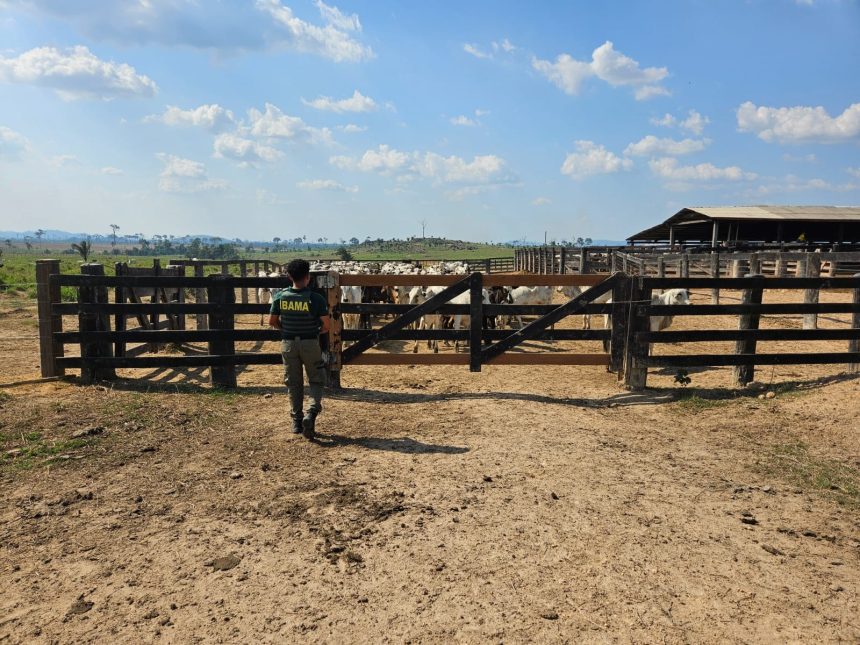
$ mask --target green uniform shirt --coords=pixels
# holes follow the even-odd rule
[[[326,299],[318,293],[312,291],[308,288],[300,289],[289,287],[275,294],[272,301],[270,313],[279,316],[283,338],[290,339],[297,337],[305,339],[314,339],[318,337],[321,327],[320,317],[328,314],[328,305]]]

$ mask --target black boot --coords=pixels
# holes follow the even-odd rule
[[[311,440],[315,438],[315,421],[319,412],[315,410],[310,410],[304,417],[302,421],[303,431],[303,436],[307,439]]]
[[[297,434],[303,433],[303,428],[302,413],[300,412],[297,414],[292,415],[292,433]]]

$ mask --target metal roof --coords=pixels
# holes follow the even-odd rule
[[[860,239],[860,206],[778,206],[760,205],[756,206],[702,206],[683,208],[663,222],[627,238],[632,241],[641,240],[664,240],[670,238],[670,229],[674,229],[675,240],[692,239],[711,240],[711,226],[715,222],[729,222],[729,227],[723,228],[723,236],[733,223],[743,229],[743,236],[753,236],[757,239],[781,239],[779,231],[782,226],[793,228],[815,226],[815,235],[822,235],[837,240]],[[798,235],[796,231],[785,228],[786,234]],[[813,234],[812,230],[802,232],[807,235]]]
[[[755,206],[686,207],[675,215],[679,215],[685,211],[699,214],[711,219],[756,219],[779,220],[812,221],[860,221],[860,206],[774,206],[763,205]]]

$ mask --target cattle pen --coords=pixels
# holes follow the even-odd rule
[[[334,315],[330,332],[322,338],[332,385],[339,386],[341,370],[348,365],[463,365],[476,372],[486,365],[603,365],[631,390],[645,388],[648,367],[682,369],[706,366],[733,366],[736,384],[751,382],[756,365],[797,364],[844,364],[853,372],[860,366],[860,277],[767,278],[753,274],[743,278],[657,278],[616,274],[583,274],[353,275],[327,271],[313,274],[313,286],[326,296]],[[37,261],[37,273],[41,368],[43,377],[62,376],[66,369],[80,369],[83,381],[114,378],[116,368],[209,368],[213,386],[235,387],[237,366],[279,364],[279,352],[236,351],[237,341],[278,341],[277,330],[237,328],[237,316],[263,313],[268,305],[236,301],[237,290],[262,288],[279,289],[289,285],[286,277],[237,277],[220,273],[207,276],[155,275],[105,275],[100,264],[82,265],[81,274],[60,274],[57,260]],[[340,303],[341,286],[437,286],[445,289],[422,304]],[[587,288],[582,293],[559,304],[486,304],[480,294],[484,288],[505,285]],[[716,287],[741,293],[739,304],[664,305],[652,300],[653,291],[663,289],[712,289]],[[692,331],[651,331],[650,320],[656,316],[692,317],[735,316],[737,328],[709,328]],[[468,353],[394,353],[370,351],[391,340],[468,342]],[[757,343],[780,340],[804,344],[816,341],[847,341],[845,352],[759,352]],[[605,352],[519,351],[529,341],[600,341]],[[410,325],[430,313],[463,317],[469,324],[463,329],[412,329]],[[735,342],[734,351],[721,354],[679,352],[669,355],[651,351],[656,347],[694,348],[698,342]],[[554,325],[570,315],[605,315],[608,323],[604,329],[554,329]],[[370,329],[342,329],[341,316],[346,313],[394,317]],[[803,315],[802,329],[762,329],[758,323],[767,315]],[[537,318],[518,329],[487,329],[485,317],[533,315]],[[153,326],[127,329],[127,318],[159,314],[183,321],[168,328]],[[763,303],[763,293],[776,290],[803,291],[803,302]],[[177,294],[174,300],[151,296],[150,302],[126,302],[124,292],[138,290]],[[836,328],[818,329],[819,315],[848,315]],[[169,344],[178,349],[177,353],[144,353],[139,347],[155,348]],[[190,330],[183,320],[189,314],[205,318],[205,324]],[[60,302],[61,286],[75,289],[76,302]],[[205,301],[186,302],[178,294],[202,292],[206,294]],[[844,294],[843,302],[820,302],[819,293]],[[469,292],[470,304],[448,304],[452,297]],[[63,319],[72,317],[78,322],[64,329]],[[76,356],[65,348],[78,347]]]

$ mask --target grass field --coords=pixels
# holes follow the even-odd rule
[[[355,259],[362,261],[411,260],[474,260],[495,257],[513,257],[514,247],[473,243],[450,242],[445,244],[404,243],[393,248],[364,244],[349,248]],[[42,251],[5,250],[2,259],[4,266],[0,268],[0,289],[9,296],[21,298],[35,298],[35,260],[43,258],[59,258],[62,273],[78,273],[81,260],[80,256],[63,253],[69,244],[45,244]],[[184,256],[179,253],[155,256],[128,255],[119,247],[115,250],[108,245],[96,247],[89,260],[103,264],[108,275],[112,274],[116,262],[129,262],[136,266],[151,266],[152,260],[159,257],[163,266],[167,266],[168,260]],[[335,248],[312,248],[312,251],[292,251],[240,253],[240,259],[267,260],[282,263],[301,257],[311,260],[336,259]]]

